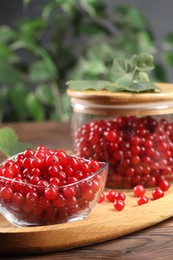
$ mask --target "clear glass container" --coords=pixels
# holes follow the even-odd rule
[[[108,163],[100,162],[100,168],[83,179],[61,186],[52,185],[47,183],[46,185],[33,184],[24,180],[22,182],[20,178],[7,178],[0,174],[0,213],[12,224],[18,227],[49,225],[72,222],[85,219],[87,217],[97,204],[100,197],[104,190],[108,171]],[[45,196],[45,191],[53,187],[56,197],[48,200]],[[8,163],[15,162],[18,155],[17,155],[8,159],[1,164],[0,169],[1,171],[4,163]],[[73,189],[73,194],[69,196],[65,196],[65,191],[68,191]],[[36,194],[36,200],[31,194]],[[88,160],[83,160],[84,162],[88,162]]]
[[[78,91],[68,90],[68,95],[70,96],[73,109],[72,122],[72,130],[74,141],[74,153],[78,156],[90,159],[95,159],[99,161],[109,161],[109,171],[106,186],[109,188],[131,188],[139,184],[149,187],[157,186],[162,179],[173,180],[173,84],[158,83],[157,85],[161,88],[161,92],[145,93],[126,93],[122,92],[114,93],[106,91],[95,91],[91,90],[85,91]]]

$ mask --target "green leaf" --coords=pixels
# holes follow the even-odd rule
[[[37,61],[31,64],[28,76],[29,80],[33,83],[37,83],[46,81],[51,79],[52,77],[52,76],[47,66],[47,64],[45,64],[45,62],[38,60],[40,61]]]
[[[49,3],[43,6],[42,15],[43,19],[44,19],[48,20],[50,17],[52,11],[57,7],[57,3],[55,2],[49,2]]]
[[[169,51],[171,52],[165,52],[163,55],[164,58],[169,65],[173,66],[173,52]]]
[[[141,31],[137,33],[137,36],[136,34],[138,44],[139,52],[150,53],[154,53],[156,49],[155,44],[154,46],[154,42],[150,35],[147,31]]]
[[[5,44],[10,41],[13,40],[14,40],[16,34],[14,30],[8,26],[4,25],[5,26],[1,26],[0,29],[0,44]]]
[[[38,100],[34,93],[35,92],[30,92],[26,99],[26,106],[32,118],[37,121],[41,121],[44,120],[44,112],[43,107]]]
[[[118,22],[122,28],[126,28],[134,30],[140,30],[145,29],[145,22],[146,24],[145,18],[141,12],[136,8],[132,6],[124,5],[119,5],[116,7],[115,14],[117,18],[118,16]]]
[[[56,80],[58,77],[58,73],[56,69],[56,67],[53,60],[50,55],[48,51],[40,46],[41,45],[37,45],[35,41],[31,40],[31,38],[29,37],[25,37],[18,41],[17,41],[11,45],[12,50],[25,49],[29,51],[38,57],[42,59],[45,64],[46,67],[50,74],[52,78]]]
[[[15,62],[19,60],[19,59],[15,53],[11,51],[11,50],[8,46],[4,45],[1,45],[0,43],[0,61],[3,62],[10,62],[8,63],[13,62]]]
[[[116,77],[119,78],[125,76],[127,74],[132,73],[130,72],[134,69],[133,68],[129,61],[126,60],[122,58],[119,58],[115,59],[113,63],[113,67],[112,69],[114,73],[115,79]]]
[[[33,35],[37,33],[40,33],[42,30],[43,29],[47,26],[46,21],[39,17],[38,18],[34,18],[26,20],[21,23],[20,22],[20,27],[19,29],[21,34],[28,35],[32,36]]]
[[[56,98],[53,94],[51,90],[51,86],[50,85],[42,84],[43,85],[38,85],[35,92],[36,96],[40,102],[46,105],[48,105],[54,107],[55,103],[55,102],[59,102],[56,100]]]
[[[73,90],[77,90],[81,91],[86,90],[101,90],[106,89],[111,86],[111,83],[108,81],[96,81],[92,80],[94,81],[84,80],[79,80],[77,81],[71,81],[67,82],[67,84],[69,87],[69,89]]]
[[[137,80],[140,81],[141,81],[144,82],[142,81],[149,82],[149,77],[147,73],[142,71],[139,71]]]
[[[121,78],[116,82],[117,84],[117,91],[130,91],[132,85],[134,84],[133,80],[131,80],[126,76],[125,76]]]
[[[127,12],[125,17],[126,17],[127,20],[131,27],[133,27],[133,28],[141,30],[142,29],[145,27],[145,19],[143,15],[138,9],[134,7],[129,7],[128,5],[126,12]]]
[[[11,106],[13,113],[16,114],[18,119],[22,121],[26,119],[26,115],[27,115],[25,102],[29,91],[25,84],[21,82],[16,82],[18,83],[14,83],[14,85],[12,88],[8,88],[7,95],[8,101]]]
[[[153,56],[149,54],[143,53],[142,53],[138,55],[133,55],[131,59],[127,60],[122,58],[116,58],[114,61],[112,70],[114,74],[114,76],[110,77],[116,82],[102,81],[101,80],[95,81],[86,80],[76,81],[70,81],[66,84],[68,85],[70,89],[77,90],[86,90],[91,89],[96,90],[100,90],[104,89],[110,91],[125,91],[134,92],[153,91],[154,89],[158,90],[157,86],[156,86],[151,82],[150,81],[149,77],[146,71],[148,71],[154,68],[153,63]],[[136,86],[136,91],[135,89]]]
[[[6,63],[4,63],[0,61],[0,83],[5,84],[13,84],[15,82],[19,81],[20,77],[20,75],[18,71],[13,65]]]
[[[48,51],[45,50],[47,49],[39,48],[38,48],[36,52],[36,55],[40,56],[43,60],[43,61],[45,64],[46,69],[49,74],[50,74],[52,79],[57,80],[58,76],[58,72],[55,65],[53,60]]]
[[[11,49],[14,51],[18,50],[19,49],[25,49],[30,51],[34,53],[35,54],[36,54],[40,51],[39,48],[41,47],[38,47],[35,41],[29,37],[23,34],[23,36],[22,34],[20,38],[19,36],[19,40],[17,40],[10,45]]]
[[[133,55],[131,59],[131,63],[135,66],[137,70],[142,71],[148,71],[154,69],[154,67],[153,60],[154,60],[152,55],[146,53],[142,53],[138,55]]]
[[[117,86],[117,90],[120,91],[136,92],[137,93],[142,92],[155,91],[156,89],[160,91],[160,88],[154,85],[153,83],[144,81],[143,82],[141,81],[139,82],[131,81],[124,79],[122,79],[118,81]]]
[[[139,92],[148,92],[157,90],[160,91],[160,88],[155,85],[154,83],[150,82],[146,82],[142,81],[144,82],[140,81],[142,82],[135,83],[130,87],[130,91]]]
[[[5,127],[0,129],[0,151],[6,155],[8,157],[12,156],[18,153],[23,151],[28,148],[31,148],[32,146],[32,145],[25,143],[18,142],[18,137],[13,129],[8,127]]]

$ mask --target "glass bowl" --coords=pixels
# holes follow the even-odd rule
[[[3,176],[0,176],[0,213],[12,224],[19,227],[28,226],[32,226],[49,225],[76,221],[85,219],[96,205],[105,187],[108,170],[108,163],[100,162],[100,168],[89,176],[85,178],[72,183],[60,186],[52,185],[43,185],[36,185],[18,180],[15,178],[7,178]],[[14,156],[10,161],[14,159]]]

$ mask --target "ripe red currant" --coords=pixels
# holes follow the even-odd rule
[[[159,183],[159,188],[164,191],[167,191],[170,187],[170,182],[169,182],[166,180],[161,180]]]
[[[53,187],[50,187],[46,189],[44,193],[45,198],[49,200],[53,200],[57,197],[58,191],[57,189]]]
[[[138,185],[136,186],[135,186],[133,190],[134,196],[138,197],[142,197],[145,193],[146,191],[143,185]]]
[[[111,202],[113,202],[115,198],[116,191],[114,190],[109,190],[106,194],[107,201],[108,200]]]
[[[118,211],[120,211],[124,209],[125,205],[125,204],[124,200],[116,200],[113,202],[114,208]]]
[[[140,196],[139,198],[138,196],[137,202],[139,206],[145,204],[149,202],[149,200],[147,196]]]
[[[2,187],[0,190],[0,199],[8,200],[12,198],[13,196],[13,190],[9,187]]]
[[[114,200],[120,200],[124,201],[126,199],[126,195],[122,192],[116,192],[114,198]]]
[[[98,201],[98,203],[102,203],[105,199],[105,193],[103,191]]]
[[[163,190],[162,190],[159,188],[155,188],[152,192],[152,196],[154,200],[158,199],[164,196],[164,194]]]

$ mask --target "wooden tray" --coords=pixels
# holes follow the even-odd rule
[[[149,203],[141,206],[137,206],[137,200],[133,195],[132,191],[126,191],[126,206],[123,211],[119,212],[114,210],[113,205],[111,202],[106,201],[101,204],[98,204],[91,214],[84,220],[71,223],[36,227],[21,227],[19,228],[15,227],[6,221],[3,216],[0,216],[0,255],[5,254],[22,254],[50,252],[82,246],[117,238],[145,228],[153,225],[173,216],[173,188],[171,187],[164,197],[155,201],[151,199],[151,190],[147,190],[147,194],[150,199]]]

